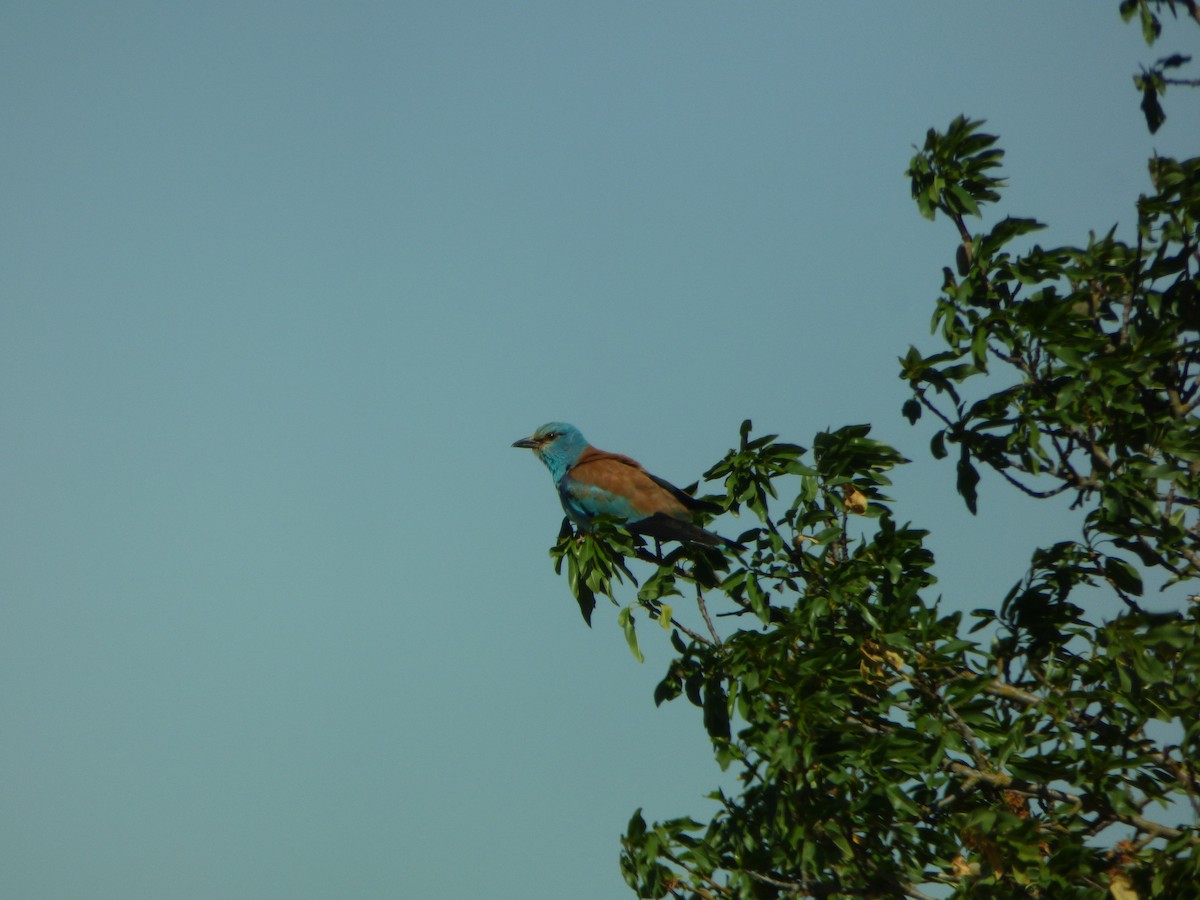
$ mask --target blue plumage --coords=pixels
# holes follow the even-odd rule
[[[722,509],[714,504],[699,501],[665,481],[650,474],[630,457],[598,450],[589,444],[577,428],[566,423],[553,422],[542,426],[531,436],[514,442],[513,447],[532,449],[550,471],[566,515],[579,529],[586,530],[595,517],[605,515],[624,523],[629,530],[665,540],[677,540],[710,545],[741,547],[692,523],[693,511],[717,513]]]

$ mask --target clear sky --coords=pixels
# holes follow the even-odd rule
[[[928,430],[902,421],[897,359],[912,341],[929,348],[928,321],[955,234],[915,212],[902,171],[927,130],[965,112],[1001,135],[1011,186],[998,213],[1038,217],[1054,226],[1040,241],[1084,243],[1088,229],[1129,231],[1150,152],[1194,155],[1200,142],[1195,95],[1168,93],[1165,129],[1147,136],[1129,78],[1141,61],[1196,48],[1197,29],[1180,28],[1151,50],[1108,2],[1091,4],[602,2],[86,3],[9,0],[0,5],[0,789],[0,895],[26,900],[204,898],[609,898],[623,896],[617,841],[635,807],[658,819],[712,811],[704,795],[721,781],[697,714],[684,701],[656,711],[650,697],[667,659],[664,633],[642,626],[645,665],[631,659],[607,605],[589,631],[546,555],[562,517],[546,471],[511,442],[552,418],[575,422],[598,446],[630,454],[675,483],[691,482],[732,444],[742,418],[807,446],[818,429],[866,421],[915,461],[897,480],[898,517],[932,529],[947,606],[996,605],[1040,541],[1073,536],[1067,521],[985,479],[978,520],[955,497],[952,466],[928,459]]]

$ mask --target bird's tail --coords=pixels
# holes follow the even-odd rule
[[[746,550],[745,546],[704,529],[688,521],[677,519],[660,513],[627,525],[629,531],[642,534],[662,540],[674,540],[710,546],[722,546],[741,551]]]

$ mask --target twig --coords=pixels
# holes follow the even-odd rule
[[[968,261],[972,261],[973,251],[973,246],[972,237],[969,230],[965,225],[965,221],[961,215],[943,207],[943,210],[956,226],[960,236]],[[985,283],[989,282],[985,275]]]
[[[723,643],[713,624],[704,601],[703,594],[699,584],[696,584],[696,597],[699,608],[716,645],[720,645]]]
[[[801,893],[814,898],[821,898],[836,894],[842,894],[856,896],[880,896],[880,885],[874,884],[860,888],[855,888],[843,885],[836,877],[830,882],[798,881],[789,881],[750,870],[743,870],[745,874],[755,881],[785,890]],[[893,883],[889,887],[903,891],[903,895],[918,900],[934,900],[929,896],[912,885],[897,885]]]
[[[1038,491],[1027,486],[1012,476],[1004,469],[988,462],[990,466],[1012,485],[1029,496],[1038,499],[1046,499],[1059,495],[1077,485],[1067,481],[1055,488],[1043,491]]]
[[[1189,796],[1193,804],[1200,813],[1200,781],[1185,763],[1173,760],[1165,753],[1157,751],[1146,751],[1145,756],[1153,764],[1170,772]],[[1042,703],[1043,699],[1037,695],[997,679],[992,681],[983,691],[989,694],[1017,702],[1026,707],[1035,707]],[[1073,723],[1095,733],[1097,727],[1093,720],[1072,711],[1068,716]]]
[[[712,646],[712,642],[685,626],[672,616],[670,620],[672,625],[679,630],[698,643],[708,646]]]
[[[674,854],[665,848],[660,846],[657,852],[661,856],[673,863],[684,871],[705,881],[721,895],[727,895],[727,891],[712,877],[694,867],[687,865]],[[700,886],[693,883],[692,888],[699,896],[710,898],[717,896]]]
[[[941,420],[949,428],[953,427],[953,421],[948,417],[936,406],[931,401],[926,398],[924,391],[918,392],[918,398],[922,405]]]
[[[910,677],[910,682],[922,693],[940,707],[949,715],[953,729],[960,735],[966,745],[972,759],[978,769],[983,770],[991,769],[977,736],[950,702],[945,699],[925,677]]]
[[[786,554],[793,564],[799,568],[803,566],[803,554],[795,549],[791,543],[782,535],[773,519],[769,516],[765,519],[765,523],[771,533],[779,538]],[[770,577],[779,577],[777,576],[767,576]]]

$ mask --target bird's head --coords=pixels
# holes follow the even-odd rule
[[[587,441],[578,429],[568,423],[552,422],[539,427],[530,437],[521,439],[513,443],[513,447],[531,449],[551,472],[556,482],[577,460],[579,456],[588,446]]]

